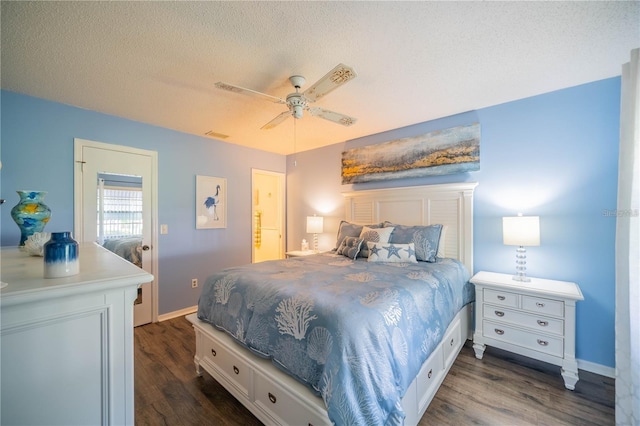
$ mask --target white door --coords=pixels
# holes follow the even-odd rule
[[[253,263],[269,260],[280,259],[284,258],[284,211],[285,205],[284,174],[275,172],[252,169],[252,204],[253,224],[252,259]]]
[[[157,277],[156,227],[157,203],[157,152],[90,141],[75,138],[75,170],[74,174],[75,216],[75,236],[79,241],[104,243],[103,234],[106,224],[111,223],[124,229],[104,245]],[[99,192],[108,194],[131,193],[136,192],[137,202],[141,201],[142,211],[136,214],[135,223],[107,216],[118,216],[118,211],[99,213]],[[157,319],[157,288],[155,282],[140,285],[138,297],[134,303],[134,322],[135,326],[149,323]],[[103,179],[105,175],[109,176],[106,186]],[[134,188],[124,188],[120,185],[128,185]],[[127,182],[122,184],[116,182]]]

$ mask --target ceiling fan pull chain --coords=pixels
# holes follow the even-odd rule
[[[297,167],[297,156],[296,151],[297,131],[297,120],[294,120],[294,143],[293,150],[294,162],[293,160],[294,167]]]

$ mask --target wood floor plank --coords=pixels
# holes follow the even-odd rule
[[[614,425],[614,379],[581,370],[575,391],[566,390],[558,367],[489,347],[482,360],[476,359],[470,342],[467,342],[419,424],[423,426],[438,425],[486,425],[490,426],[513,425]],[[201,377],[196,375],[193,359],[195,348],[195,338],[192,326],[185,318],[181,317],[135,328],[135,425],[156,425],[187,426],[194,425],[258,426],[262,423],[219,384],[205,372]]]

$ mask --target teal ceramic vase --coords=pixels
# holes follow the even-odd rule
[[[29,236],[36,232],[42,232],[45,226],[48,222],[51,216],[51,209],[42,201],[48,192],[40,191],[30,191],[18,190],[17,192],[20,197],[19,203],[11,209],[11,215],[12,218],[18,226],[21,232],[21,236],[19,246],[22,247]]]

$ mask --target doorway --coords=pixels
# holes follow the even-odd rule
[[[253,235],[252,248],[252,263],[284,258],[284,240],[285,177],[283,173],[273,172],[256,169],[252,169],[252,213],[253,217],[252,230]]]
[[[97,243],[135,264],[156,277],[157,273],[157,152],[79,139],[74,139],[74,235],[78,241]],[[134,305],[134,325],[137,326],[157,321],[157,278],[151,282],[140,285]]]

